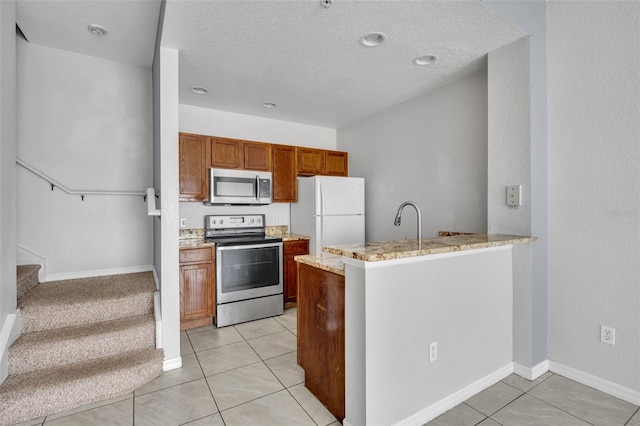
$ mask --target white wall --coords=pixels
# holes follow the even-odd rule
[[[636,391],[636,405],[640,400],[640,225],[640,73],[639,2],[553,2],[548,2],[548,42],[550,227],[549,352],[550,360]],[[616,328],[616,345],[612,346],[601,343],[599,337],[601,323]]]
[[[248,115],[222,111],[187,105],[180,105],[179,125],[182,132],[225,137],[278,144],[301,146],[332,150],[336,150],[336,129],[327,128]],[[187,219],[187,228],[202,228],[204,224],[204,215],[213,214],[265,214],[266,225],[290,225],[290,203],[274,203],[268,206],[251,206],[247,207],[227,206],[206,206],[199,202],[180,202],[180,217]]]
[[[383,262],[363,262],[346,259],[345,313],[346,377],[346,422],[354,426],[368,425],[423,424],[480,390],[493,384],[511,373],[512,347],[512,302],[511,247],[496,248]],[[437,360],[429,363],[429,345],[437,341]]]
[[[531,218],[530,149],[531,139],[530,116],[530,67],[529,38],[523,38],[488,54],[488,133],[489,137],[488,154],[488,233],[531,235]],[[513,313],[513,361],[526,369],[533,367],[532,313],[533,305],[531,245],[514,246],[513,255],[514,292]],[[506,205],[506,185],[522,185],[522,207],[511,208]],[[530,378],[532,372],[528,371],[524,376]]]
[[[350,153],[350,175],[366,177],[366,241],[390,240],[416,237],[416,217],[412,209],[405,210],[401,227],[392,226],[397,209],[403,201],[413,200],[421,207],[424,238],[436,236],[439,230],[486,232],[487,150],[487,93],[486,72],[480,72],[351,125],[338,130],[338,148]]]
[[[17,157],[69,188],[78,190],[144,191],[152,182],[152,113],[151,70],[134,66],[36,45],[18,39],[17,47],[18,87],[18,103],[17,122],[18,140]],[[148,269],[152,262],[152,221],[146,215],[146,208],[142,197],[122,196],[89,196],[83,201],[77,196],[68,195],[59,190],[50,191],[48,183],[22,168],[18,168],[18,200],[17,240],[19,244],[47,258],[47,277],[52,278],[91,274],[108,271]]]
[[[0,6],[0,384],[7,376],[7,350],[20,331],[19,314],[16,310],[16,233],[15,229],[16,211],[15,164],[16,139],[15,110],[16,105],[15,32],[15,21],[16,5],[14,1],[1,1]]]
[[[160,223],[156,223],[156,237],[161,239],[155,243],[161,245],[156,250],[154,260],[160,280],[162,327],[162,346],[164,350],[164,370],[181,367],[182,363],[180,353],[180,306],[179,273],[178,208],[178,76],[179,62],[177,50],[157,46],[154,62],[158,88],[156,103],[157,134],[155,143],[156,179],[155,186],[160,192],[159,202],[161,211]]]
[[[513,1],[497,0],[483,0],[482,4],[492,10],[503,18],[521,27],[530,34],[529,43],[530,131],[531,138],[530,151],[530,159],[531,233],[539,240],[531,246],[532,280],[529,299],[531,322],[531,364],[535,365],[547,359],[548,351],[548,192],[547,95],[546,2],[542,0],[517,0]]]

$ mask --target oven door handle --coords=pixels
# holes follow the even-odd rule
[[[265,248],[274,247],[282,247],[284,243],[280,242],[274,243],[262,243],[247,245],[225,246],[220,246],[216,245],[216,251],[220,251],[239,250],[244,249]]]

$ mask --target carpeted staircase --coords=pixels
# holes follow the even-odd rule
[[[38,286],[38,265],[18,266],[18,305],[21,312],[22,334],[8,350],[9,377],[0,386],[0,425],[8,425],[130,393],[162,373],[163,350],[155,348],[155,325],[153,311],[153,296],[156,286],[151,272],[49,282]]]

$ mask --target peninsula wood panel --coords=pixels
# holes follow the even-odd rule
[[[182,201],[203,201],[208,197],[207,170],[207,139],[205,136],[185,134],[180,134],[179,139],[179,199]]]
[[[298,262],[297,333],[298,364],[305,370],[305,385],[327,408],[338,420],[343,421],[345,412],[345,331],[344,314],[345,280],[343,276],[329,272]]]
[[[272,198],[274,202],[297,202],[297,171],[295,147],[282,145],[273,145],[273,191]]]

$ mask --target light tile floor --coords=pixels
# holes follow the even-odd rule
[[[640,426],[640,414],[639,407],[558,375],[549,372],[532,382],[513,374],[426,424],[430,426],[570,426]]]
[[[281,316],[218,329],[208,326],[181,332],[182,368],[167,372],[131,394],[23,423],[20,425],[113,425],[266,426],[339,426],[338,422],[304,386],[304,372],[296,363],[296,308],[288,310]],[[431,426],[570,426],[574,425],[617,426],[640,426],[640,414],[638,407],[552,373],[547,373],[532,383],[513,374],[427,424]]]

